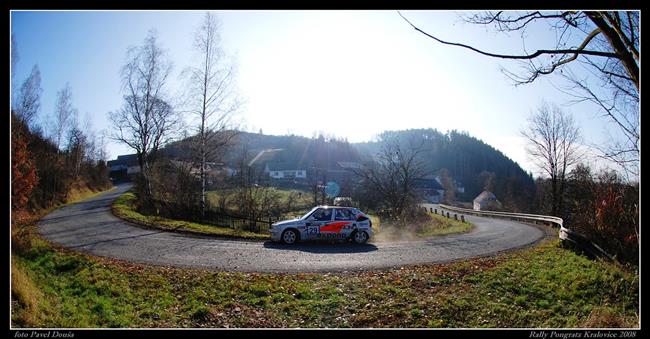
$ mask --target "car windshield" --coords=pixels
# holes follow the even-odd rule
[[[314,208],[300,218],[300,220],[306,220],[314,211],[318,209],[318,207],[314,207]]]
[[[332,218],[333,210],[328,208],[319,208],[318,210],[313,213],[311,217],[313,217],[315,221],[331,221]]]

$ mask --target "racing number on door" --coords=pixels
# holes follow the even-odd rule
[[[311,236],[315,236],[319,234],[319,226],[309,226],[307,229],[307,234]]]

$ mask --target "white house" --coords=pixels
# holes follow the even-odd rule
[[[476,197],[473,201],[473,209],[477,211],[496,208],[501,208],[501,204],[493,193],[489,191],[484,191]]]
[[[286,164],[281,164],[267,163],[265,167],[264,172],[269,174],[270,177],[274,179],[307,179],[307,173],[306,169],[297,169],[293,167]]]

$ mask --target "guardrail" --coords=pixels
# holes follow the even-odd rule
[[[448,210],[455,211],[463,213],[476,215],[480,216],[495,217],[504,217],[506,218],[524,221],[540,221],[548,223],[558,225],[562,231],[562,229],[568,230],[563,227],[563,219],[559,217],[541,215],[518,213],[503,212],[489,211],[479,211],[439,204],[440,207]]]
[[[453,211],[480,216],[495,217],[499,217],[523,221],[533,221],[536,223],[540,221],[559,226],[559,238],[563,241],[567,241],[574,244],[595,256],[604,256],[612,261],[613,257],[596,244],[590,241],[583,236],[571,230],[564,227],[562,218],[558,217],[541,215],[518,213],[487,211],[479,211],[439,204],[441,208]]]

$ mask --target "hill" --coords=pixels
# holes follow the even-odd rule
[[[380,134],[376,141],[357,143],[349,143],[346,139],[327,138],[321,135],[314,138],[292,135],[277,136],[257,133],[239,132],[230,148],[221,159],[227,166],[236,167],[244,153],[249,161],[263,150],[279,150],[273,160],[278,163],[289,164],[293,167],[310,170],[315,168],[331,170],[336,169],[337,162],[365,163],[377,155],[384,143],[395,141],[407,147],[406,142],[414,142],[423,148],[419,158],[424,164],[427,173],[437,175],[442,169],[446,169],[452,178],[464,187],[464,193],[459,193],[458,198],[463,201],[470,201],[485,189],[491,189],[508,209],[522,211],[528,210],[523,201],[531,201],[534,190],[534,182],[532,176],[524,171],[518,164],[493,147],[465,132],[451,131],[443,134],[435,129],[411,129],[399,131],[387,131]],[[188,139],[170,144],[165,151],[172,158],[188,153],[187,149]]]
[[[514,202],[523,199],[531,199],[535,188],[534,181],[531,174],[526,172],[515,162],[509,158],[500,151],[467,133],[454,130],[444,134],[434,129],[412,129],[400,131],[387,131],[380,134],[377,142],[369,142],[356,145],[359,150],[367,153],[374,154],[379,150],[383,142],[397,141],[406,147],[406,143],[422,144],[423,150],[419,158],[426,164],[428,172],[437,173],[442,169],[447,169],[452,178],[464,185],[465,193],[460,196],[461,200],[470,201],[485,189],[492,190],[501,201],[507,200],[510,209],[522,210],[526,209],[522,204]]]

